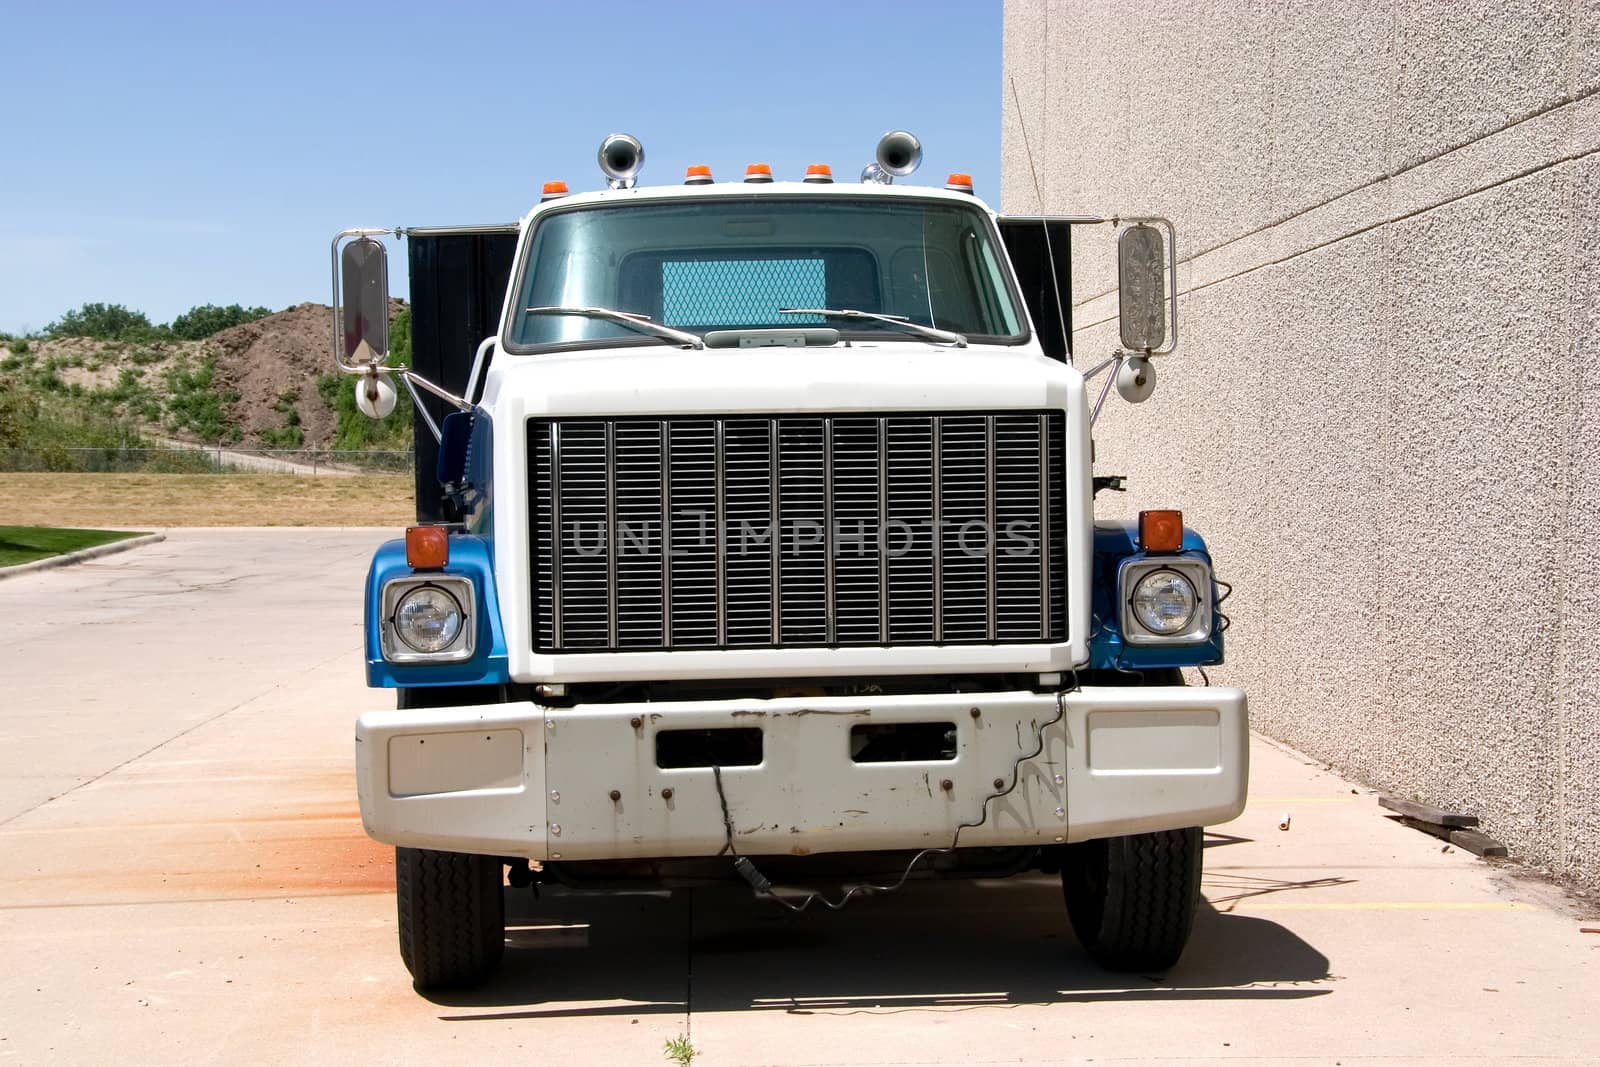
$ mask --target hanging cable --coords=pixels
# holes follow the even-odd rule
[[[1231,626],[1231,617],[1221,611],[1222,604],[1232,595],[1234,590],[1232,584],[1213,576],[1213,582],[1224,590],[1215,602],[1214,609],[1220,621],[1219,632],[1226,632]]]
[[[986,825],[990,802],[1004,797],[1015,791],[1020,782],[1020,766],[1043,753],[1045,731],[1064,719],[1066,694],[1080,689],[1077,673],[1074,669],[1070,688],[1057,693],[1057,711],[1054,717],[1035,727],[1035,745],[1032,751],[1019,755],[1014,761],[1008,785],[984,797],[979,818],[974,822],[964,822],[956,827],[950,847],[924,848],[913,856],[897,880],[887,884],[865,884],[848,887],[836,901],[815,890],[804,891],[798,902],[778,891],[747,857],[739,855],[734,844],[733,825],[719,765],[712,766],[725,832],[725,844],[717,855],[732,853],[734,857],[734,868],[758,896],[767,897],[792,912],[801,913],[815,901],[832,910],[841,910],[854,896],[895,892],[905,884],[921,861],[930,856],[951,854],[957,850],[962,831]]]

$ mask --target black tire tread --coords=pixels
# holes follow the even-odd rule
[[[1062,866],[1063,888],[1072,925],[1086,951],[1103,966],[1116,971],[1166,970],[1178,961],[1191,934],[1198,901],[1203,858],[1203,836],[1199,826],[1180,829],[1122,836],[1070,846]]]
[[[503,864],[500,858],[405,848],[396,848],[396,882],[400,954],[418,990],[471,987],[479,984],[496,970],[504,953],[504,915]]]

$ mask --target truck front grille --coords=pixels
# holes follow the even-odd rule
[[[536,651],[564,653],[697,649],[1057,642],[1065,639],[1066,560],[1063,414],[1058,411],[989,413],[529,419],[530,525]]]

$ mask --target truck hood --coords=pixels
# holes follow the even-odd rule
[[[855,343],[848,347],[814,348],[787,347],[691,350],[653,345],[592,351],[579,355],[497,356],[486,383],[483,403],[498,417],[516,419],[540,415],[610,415],[670,413],[848,411],[1049,408],[1067,407],[1070,387],[1082,382],[1078,372],[1029,348],[978,346],[962,349],[917,342]]]

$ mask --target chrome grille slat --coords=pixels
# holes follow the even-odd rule
[[[660,421],[616,422],[612,431],[612,504],[616,525],[610,545],[616,608],[613,620],[616,646],[639,648],[664,648],[667,607],[662,540],[663,465]]]
[[[772,626],[773,556],[771,544],[760,535],[771,527],[772,422],[765,419],[728,419],[724,431],[724,543],[729,546],[725,555],[726,581],[726,643],[731,647],[763,647],[771,645]]]
[[[870,418],[837,417],[832,420],[833,501],[832,510],[836,532],[833,565],[835,643],[842,645],[873,645],[881,642],[880,624],[884,589],[881,579],[882,557],[878,534],[883,470],[880,459],[879,428],[883,420]]]
[[[673,612],[670,621],[673,648],[717,648],[717,594],[715,538],[710,534],[715,512],[716,480],[712,470],[715,459],[715,428],[711,419],[679,419],[669,420],[671,494],[669,520],[672,531],[673,555],[669,562],[673,594]]]
[[[1059,412],[927,413],[530,419],[529,441],[535,649],[544,652],[1042,642],[1065,640],[1065,421]]]
[[[935,642],[934,608],[936,589],[932,531],[936,513],[932,417],[895,416],[886,419],[885,463],[888,469],[884,530],[889,552],[887,584],[889,588],[888,644]]]
[[[780,645],[813,646],[827,644],[827,604],[828,598],[825,531],[826,509],[824,419],[807,417],[787,417],[779,420],[779,533],[783,539],[780,550]]]

